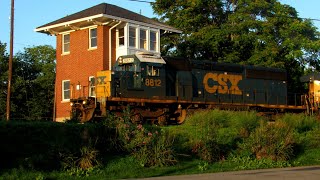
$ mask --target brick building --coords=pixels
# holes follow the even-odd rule
[[[95,6],[46,24],[35,29],[35,31],[56,36],[56,72],[55,95],[55,121],[63,121],[70,117],[70,99],[80,97],[95,96],[95,77],[97,71],[106,70],[111,70],[113,65],[118,57],[122,55],[134,54],[138,51],[150,52],[160,54],[160,35],[166,33],[182,33],[177,29],[141,15],[111,4],[103,3]]]

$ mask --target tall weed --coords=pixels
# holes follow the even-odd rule
[[[139,161],[140,165],[145,167],[156,166],[163,166],[175,164],[177,162],[175,158],[175,152],[173,148],[174,137],[170,135],[159,127],[155,126],[151,126],[139,124],[135,124],[127,120],[123,119],[118,121],[117,128],[118,133],[121,141],[123,145],[124,150],[130,153]]]
[[[249,156],[239,157],[241,156],[233,156],[229,158],[229,160],[237,165],[235,169],[236,170],[243,170],[254,169],[271,168],[275,168],[275,167],[279,168],[286,167],[290,167],[292,166],[289,162],[285,161],[276,161],[269,159],[264,159],[266,158],[260,159],[253,158]]]
[[[204,111],[199,111],[188,118],[184,124],[179,127],[186,130],[176,130],[184,135],[178,135],[180,141],[184,141],[184,147],[192,147],[192,152],[196,154],[199,158],[208,162],[212,162],[225,159],[224,158],[231,152],[238,148],[238,143],[243,141],[243,139],[249,137],[250,133],[252,133],[257,126],[259,126],[259,122],[262,118],[258,116],[255,112],[236,112],[232,111],[212,110],[202,110]]]
[[[310,116],[303,114],[291,114],[287,113],[282,116],[280,116],[275,120],[278,121],[282,121],[286,123],[292,128],[299,133],[302,133],[310,131],[314,129],[319,129],[320,125],[318,120],[317,120],[316,116]]]
[[[261,122],[260,126],[246,139],[244,141],[240,146],[243,150],[247,150],[253,154],[257,159],[263,159],[265,158],[275,160],[286,160],[290,159],[293,155],[293,150],[295,143],[292,129],[287,123],[279,121],[280,122],[270,123]]]

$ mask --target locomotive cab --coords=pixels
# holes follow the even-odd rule
[[[133,55],[123,56],[119,57],[114,67],[114,76],[113,83],[115,87],[113,95],[117,97],[124,97],[147,98],[156,98],[165,96],[165,67],[164,69],[165,61],[161,57],[153,54],[140,52]]]
[[[300,80],[300,81],[304,83],[308,83],[308,93],[307,93],[301,98],[304,105],[307,106],[307,111],[311,111],[306,113],[308,113],[319,112],[320,104],[320,74],[318,73],[312,73],[301,77]]]

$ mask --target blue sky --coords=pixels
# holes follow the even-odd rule
[[[155,17],[151,7],[148,3],[142,3],[125,0],[108,0],[104,1],[98,0],[56,0],[52,1],[34,0],[29,1],[23,0],[15,0],[15,23],[14,46],[14,52],[22,51],[24,47],[31,47],[37,45],[43,45],[48,44],[55,47],[55,37],[46,35],[41,33],[34,32],[34,28],[68,15],[104,2],[116,5],[135,12],[140,13],[148,17]],[[278,0],[284,4],[288,4],[295,8],[299,12],[299,17],[316,19],[320,19],[320,13],[319,12],[320,0]],[[0,41],[8,44],[7,45],[9,48],[10,22],[10,12],[11,0],[0,0]],[[313,21],[316,26],[320,29],[320,21]]]

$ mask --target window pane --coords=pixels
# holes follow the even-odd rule
[[[92,77],[91,76],[90,81],[89,96],[94,97],[95,97],[95,79],[96,78]]]
[[[122,29],[119,29],[119,46],[123,46],[124,44],[124,28],[120,28]]]
[[[136,28],[132,27],[129,27],[129,46],[134,47],[136,47]]]
[[[69,52],[70,50],[69,51],[70,47],[70,44],[68,43],[69,44],[64,44],[64,52]]]
[[[64,88],[65,90],[70,89],[70,81],[64,81]]]
[[[64,98],[65,100],[70,99],[70,91],[65,91],[64,94]]]
[[[70,50],[70,34],[67,34],[63,35],[63,53],[69,52]]]
[[[95,29],[90,29],[90,47],[92,48],[93,47],[97,47],[97,28],[93,28]]]
[[[92,38],[91,41],[91,47],[97,47],[97,39],[96,38]]]
[[[65,43],[69,43],[70,41],[70,34],[65,34],[64,37],[64,41]]]
[[[151,31],[150,34],[150,50],[155,51],[156,51],[157,45],[157,35],[156,37],[157,33],[153,31]]]
[[[151,66],[147,66],[147,75],[150,76],[159,76],[159,68],[157,67]]]
[[[66,100],[70,99],[70,81],[63,81],[63,100]]]
[[[92,37],[97,37],[97,29],[95,28],[90,30],[91,32],[91,37],[94,38]]]
[[[146,34],[146,30],[141,29],[140,32],[140,49],[147,49],[147,45]]]

